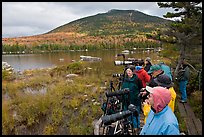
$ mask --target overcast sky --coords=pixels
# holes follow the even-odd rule
[[[75,20],[100,13],[104,13],[112,9],[131,10],[137,10],[149,15],[157,16],[163,18],[163,15],[168,11],[173,11],[169,8],[159,8],[156,2],[2,2],[2,37],[15,37],[35,35],[45,33],[55,28]]]

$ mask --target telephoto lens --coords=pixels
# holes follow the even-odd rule
[[[123,76],[123,74],[117,73],[116,73],[111,76],[115,77],[119,77]]]
[[[123,65],[129,65],[133,64],[133,61],[114,61],[114,63],[116,66]]]
[[[131,104],[128,106],[128,110],[129,110],[136,116],[138,116],[138,110],[137,110],[135,105]]]
[[[122,119],[126,118],[132,114],[133,113],[129,110],[124,111],[120,112],[119,112],[115,114],[109,115],[104,116],[101,118],[104,124],[104,125],[108,125],[112,124],[112,123]]]
[[[130,92],[129,89],[130,88],[126,88],[122,90],[118,90],[114,92],[109,92],[111,91],[106,92],[106,97],[118,96],[122,95],[127,94]]]
[[[112,123],[122,119],[124,119],[128,117],[133,114],[136,116],[138,116],[138,110],[137,110],[135,105],[131,104],[128,106],[128,110],[120,112],[110,115],[103,116],[102,118],[101,118],[104,124],[104,125],[108,125],[112,124]]]

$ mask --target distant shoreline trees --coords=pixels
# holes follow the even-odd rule
[[[2,53],[5,54],[14,54],[29,53],[33,53],[52,52],[64,51],[75,50],[97,50],[108,49],[115,50],[120,49],[122,50],[127,49],[131,50],[134,48],[147,48],[151,47],[152,48],[156,48],[160,46],[160,45],[158,42],[154,41],[135,41],[129,40],[131,41],[124,42],[124,44],[120,44],[116,42],[111,41],[109,42],[102,42],[98,44],[84,44],[80,45],[74,44],[67,45],[53,44],[41,44],[36,46],[22,45],[17,44],[11,45],[7,44],[3,44],[2,49]]]

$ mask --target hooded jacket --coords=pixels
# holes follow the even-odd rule
[[[146,121],[146,123],[143,128],[141,132],[140,131],[140,135],[179,135],[179,127],[177,119],[172,111],[169,107],[170,106],[166,106],[162,111],[158,113],[154,113],[153,110],[150,110],[150,112]]]
[[[144,69],[144,68],[137,69],[137,67],[135,73],[136,73],[138,77],[142,82],[143,87],[146,87],[146,83],[150,81],[151,76],[149,75],[148,74]]]
[[[176,97],[176,93],[173,87],[170,87],[169,90],[171,94],[171,99],[168,105],[170,107],[173,112],[174,112],[175,102]],[[151,109],[151,106],[148,104],[144,103],[143,107],[144,117],[144,123],[146,123],[146,120]]]
[[[165,75],[166,73],[167,77],[168,75],[171,80],[172,82],[173,77],[172,79],[172,75],[170,67],[163,63],[161,63],[159,64],[161,68],[164,72]]]
[[[152,93],[153,97],[154,104],[151,109],[149,113],[147,118],[146,123],[140,133],[140,135],[179,135],[179,128],[177,119],[170,107],[167,105],[170,101],[171,99],[171,95],[169,90],[158,86],[159,87],[154,87],[150,93]]]
[[[147,73],[149,71],[151,66],[153,65],[148,61],[148,65],[147,63],[146,66],[145,65],[144,69]]]

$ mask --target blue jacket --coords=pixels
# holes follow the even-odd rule
[[[161,63],[159,63],[159,64],[161,68],[164,72],[165,75],[166,73],[167,77],[168,75],[171,80],[172,82],[172,75],[170,67],[165,64]]]
[[[140,135],[180,135],[179,127],[177,119],[169,106],[166,106],[162,111],[156,114],[151,109],[147,118],[146,123],[143,128],[141,132],[140,131]]]

